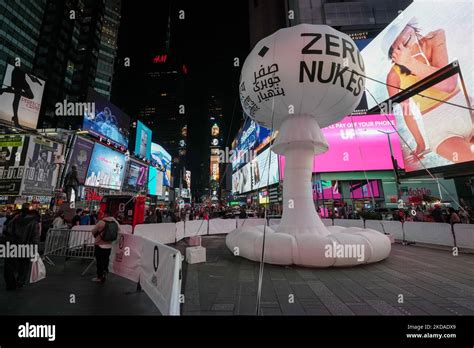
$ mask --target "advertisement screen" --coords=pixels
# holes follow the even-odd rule
[[[125,155],[100,144],[96,143],[92,154],[91,161],[89,166],[85,183],[86,186],[98,187],[111,189],[120,190],[124,175],[126,162]]]
[[[259,204],[268,204],[269,202],[269,195],[268,191],[261,191],[263,192],[259,192]]]
[[[20,191],[22,179],[24,174],[25,166],[29,145],[30,137],[26,137],[21,135],[2,135],[0,138],[0,195],[18,195]]]
[[[68,163],[68,166],[66,172],[68,173],[71,169],[72,165],[76,165],[78,174],[78,179],[80,184],[84,184],[86,179],[87,171],[90,161],[94,147],[94,143],[85,139],[78,137],[73,147],[71,157]]]
[[[394,132],[393,125],[396,126],[394,115],[367,115],[365,116],[358,116],[346,117],[341,121],[333,125],[322,129],[322,131],[329,145],[329,150],[323,154],[314,157],[313,172],[338,172],[372,170],[392,170],[393,166],[390,153],[390,146],[388,136],[384,133],[389,133]],[[399,167],[404,169],[404,163],[400,144],[400,140],[396,132],[389,135],[395,160],[396,159]],[[283,156],[279,156],[280,166],[280,174],[283,179],[285,160]]]
[[[25,72],[19,67],[7,64],[5,73],[3,83],[0,89],[0,119],[9,122],[13,122],[14,125],[26,127],[35,129],[37,126],[45,82],[33,75]]]
[[[49,196],[53,194],[58,176],[59,172],[59,164],[56,164],[56,157],[62,154],[63,145],[49,140],[31,136],[30,141],[25,170],[25,174],[23,183],[22,194],[39,195]]]
[[[257,156],[255,160],[251,162],[252,174],[252,190],[258,189],[263,187],[277,183],[279,181],[278,166],[278,156],[272,151],[269,157],[270,149],[268,148]],[[271,174],[268,177],[268,172]]]
[[[370,108],[388,99],[402,89],[406,89],[457,59],[467,91],[463,91],[460,75],[455,75],[432,86],[394,107],[392,112],[397,116],[397,124],[401,134],[411,147],[404,149],[406,171],[418,170],[474,160],[474,154],[471,149],[473,130],[472,114],[467,109],[459,106],[468,106],[465,93],[471,98],[474,90],[474,66],[472,62],[474,39],[472,16],[474,5],[472,1],[439,2],[435,1],[415,1],[376,37],[362,52],[367,74],[371,79],[366,79],[366,88],[375,98],[366,97]]]
[[[135,191],[137,192],[147,188],[148,182],[148,166],[140,163],[140,162],[133,160],[128,160],[127,168],[123,185],[123,191]]]
[[[235,172],[232,176],[233,185],[232,183],[233,192],[242,193],[248,192],[252,190],[252,163],[248,163]]]
[[[151,143],[151,162],[153,166],[157,166],[159,169],[167,171],[163,177],[163,185],[170,187],[171,185],[171,155],[160,145],[155,143]]]
[[[153,195],[162,196],[163,194],[163,172],[162,172],[158,170],[154,167],[150,166],[149,169],[148,190],[148,194]]]
[[[248,117],[242,129],[238,134],[236,138],[236,143],[233,149],[234,153],[232,160],[232,169],[234,170],[241,166],[249,161],[250,156],[249,151],[254,150],[255,152],[262,148],[271,141],[271,133],[270,129],[263,127],[259,125],[249,118]]]
[[[93,110],[89,110],[84,116],[83,129],[96,135],[105,137],[117,144],[128,148],[130,120],[129,116],[124,113],[117,107],[92,89],[89,89],[87,98],[89,103],[93,106]]]
[[[151,156],[152,132],[149,128],[144,125],[141,121],[137,121],[136,134],[135,149],[134,154],[138,157],[142,159],[150,160]]]
[[[211,180],[219,181],[220,177],[219,166],[219,156],[215,155],[211,155],[210,158],[210,172]]]

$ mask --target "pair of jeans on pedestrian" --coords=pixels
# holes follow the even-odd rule
[[[111,253],[111,249],[109,248],[102,248],[99,246],[95,245],[95,254],[97,266],[97,278],[100,279],[104,279],[105,281],[105,278],[108,272],[109,258]]]

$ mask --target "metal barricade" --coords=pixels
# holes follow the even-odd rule
[[[81,275],[84,275],[95,262],[94,249],[94,238],[91,231],[87,231],[64,229],[49,229],[46,238],[44,256],[46,261],[52,265],[55,263],[48,256],[64,257],[66,262],[70,258],[87,259],[92,260]]]

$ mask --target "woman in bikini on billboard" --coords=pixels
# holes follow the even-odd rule
[[[473,122],[469,111],[444,103],[448,101],[453,104],[466,105],[466,99],[458,83],[458,76],[454,75],[410,98],[419,108],[425,129],[430,150],[452,162],[464,162],[474,160],[473,130]],[[393,25],[387,32],[385,43],[388,48],[388,55],[394,64],[387,76],[388,93],[390,97],[432,74],[449,63],[444,29],[432,31],[425,36],[421,35],[414,17],[404,26]],[[416,148],[412,152],[413,160],[421,159],[429,152],[411,109],[410,100],[406,100],[401,103],[404,120],[407,127],[416,141]]]

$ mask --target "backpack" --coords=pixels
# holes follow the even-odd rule
[[[114,221],[105,221],[104,219],[105,225],[105,227],[101,234],[101,239],[104,241],[108,242],[112,242],[116,240],[118,236],[118,231],[119,227],[117,223]]]

